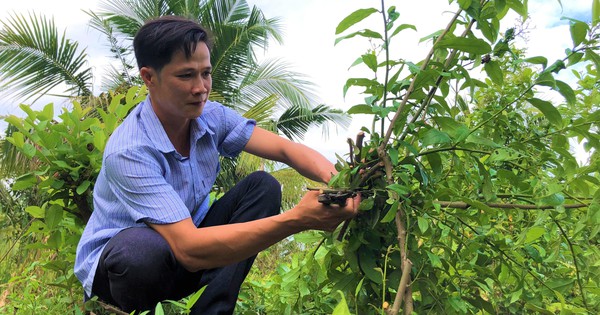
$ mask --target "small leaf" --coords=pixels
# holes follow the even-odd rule
[[[341,292],[343,291],[338,291],[341,297],[341,299],[340,301],[335,308],[332,313],[332,315],[351,315],[350,311],[343,293]]]
[[[428,257],[433,267],[437,267],[441,268],[442,266],[441,260],[440,260],[439,256],[436,255],[432,253],[428,252],[427,253]]]
[[[375,72],[377,71],[377,58],[375,54],[373,53],[369,53],[367,54],[363,54],[362,56],[362,60],[369,68],[370,69]]]
[[[384,217],[380,222],[383,223],[388,223],[393,221],[397,212],[399,208],[398,201],[395,201],[393,205],[390,208]]]
[[[521,16],[524,21],[528,18],[528,13],[527,6],[522,3],[521,1],[517,0],[506,0],[508,7],[514,11]]]
[[[403,30],[408,29],[412,29],[416,31],[417,31],[417,29],[414,25],[408,24],[400,24],[389,37],[390,38],[394,37],[396,35]]]
[[[600,69],[600,56],[591,49],[587,49],[589,50],[586,50],[586,60],[590,60],[591,61],[595,64],[597,71]]]
[[[379,11],[374,8],[368,8],[366,9],[359,9],[349,15],[340,22],[336,28],[335,34],[337,35],[348,29],[350,27],[366,18],[372,14]]]
[[[423,135],[421,139],[422,142],[422,146],[426,147],[427,146],[439,144],[444,144],[449,143],[451,142],[451,138],[447,134],[436,129],[431,129],[426,132]]]
[[[578,46],[584,41],[587,34],[588,29],[588,25],[586,23],[579,21],[575,21],[571,23],[570,28],[571,37],[573,42],[573,47],[577,47]]]
[[[556,80],[556,86],[558,90],[558,91],[565,99],[569,105],[571,105],[575,104],[577,100],[576,97],[574,90],[570,87],[570,85],[562,81],[558,80]]]
[[[36,206],[29,206],[25,208],[25,211],[31,215],[34,218],[40,219],[45,217],[45,211],[43,208]]]
[[[547,119],[554,125],[558,127],[562,126],[562,117],[560,113],[552,103],[539,99],[535,98],[531,98],[527,100],[527,101],[542,112]]]
[[[392,148],[389,149],[388,152],[390,159],[393,165],[397,165],[399,161],[399,153],[397,149],[392,147]]]
[[[394,184],[388,185],[386,188],[391,190],[399,194],[400,195],[405,195],[409,193],[410,191],[408,187],[395,183]]]
[[[524,61],[533,64],[541,64],[545,69],[547,66],[548,61],[546,57],[540,56],[535,56],[537,57],[533,57],[525,59]]]
[[[50,206],[46,211],[45,216],[45,222],[47,226],[49,229],[53,229],[57,227],[59,225],[63,218],[63,210],[60,206],[55,204],[55,205]]]
[[[592,7],[592,26],[595,26],[600,23],[600,0],[593,0]]]
[[[428,230],[429,226],[429,222],[426,219],[422,217],[418,217],[418,226],[422,234],[423,232],[423,234]]]
[[[545,233],[546,229],[542,227],[539,226],[535,226],[531,228],[526,232],[525,244],[528,244],[533,242],[538,239]]]
[[[76,189],[76,193],[79,195],[81,195],[90,187],[91,183],[89,180],[84,180]]]
[[[38,182],[37,177],[32,174],[26,174],[16,179],[17,180],[12,184],[11,188],[12,190],[17,191],[29,188],[37,184]]]
[[[455,49],[466,52],[470,53],[483,55],[492,51],[491,47],[488,43],[481,39],[475,38],[470,38],[458,37],[456,38],[443,38],[436,46],[436,48],[448,48]]]
[[[498,85],[502,86],[504,82],[504,75],[498,63],[498,62],[492,60],[484,65],[484,69],[492,81],[494,83]]]
[[[12,135],[12,137],[7,137],[7,140],[11,143],[16,147],[20,149],[23,148],[24,144],[24,137],[22,133],[20,132],[13,132]]]

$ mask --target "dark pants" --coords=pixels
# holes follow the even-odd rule
[[[177,262],[166,240],[151,228],[130,228],[120,232],[109,241],[102,254],[95,276],[92,290],[101,300],[115,305],[127,312],[153,309],[158,302],[168,299],[178,300],[195,292],[203,286],[208,285],[190,314],[232,314],[235,306],[240,287],[249,271],[256,256],[251,257],[238,263],[219,268],[191,273],[186,270]],[[206,217],[201,223],[200,227],[246,222],[278,214],[280,210],[281,200],[281,189],[279,183],[271,176],[264,172],[255,172],[240,182],[212,205]]]

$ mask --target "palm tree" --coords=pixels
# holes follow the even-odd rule
[[[105,88],[122,88],[140,83],[131,54],[132,38],[146,20],[164,15],[174,14],[196,19],[214,34],[214,46],[210,54],[213,65],[213,89],[209,97],[237,110],[246,117],[255,119],[260,126],[293,139],[301,139],[311,126],[320,125],[326,128],[329,121],[345,127],[350,123],[348,116],[325,105],[316,105],[311,83],[304,79],[302,75],[290,71],[288,64],[280,60],[257,61],[255,49],[266,49],[271,39],[281,42],[279,19],[266,19],[257,7],[250,8],[245,0],[204,0],[200,1],[180,0],[101,0],[99,12],[88,12],[91,18],[90,25],[105,34],[113,54],[119,65],[103,80]],[[30,13],[28,21],[24,16],[15,15],[3,23],[0,32],[0,76],[3,80],[0,88],[24,98],[39,97],[61,84],[67,87],[65,97],[93,97],[91,90],[92,70],[84,64],[87,57],[85,50],[78,51],[77,43],[59,36],[53,21]],[[248,171],[239,168],[234,173],[242,175]],[[5,165],[13,163],[3,158]],[[251,163],[240,163],[245,165],[257,166]],[[98,103],[89,100],[89,104]]]
[[[256,119],[259,125],[275,132],[279,132],[292,139],[301,139],[309,127],[316,124],[326,126],[326,122],[334,122],[346,127],[350,119],[339,111],[324,105],[315,106],[315,96],[311,92],[312,84],[303,78],[301,74],[290,71],[287,63],[281,60],[268,60],[258,63],[256,56],[256,49],[267,49],[270,39],[282,43],[279,19],[267,19],[257,7],[250,8],[245,0],[204,0],[200,1],[178,0],[105,0],[100,2],[98,13],[88,12],[92,19],[92,25],[110,38],[112,44],[111,49],[115,54],[121,65],[120,73],[127,74],[119,76],[124,80],[135,75],[129,74],[132,63],[129,47],[136,32],[147,20],[165,15],[179,15],[197,20],[213,33],[214,43],[211,53],[211,60],[213,64],[213,86],[210,98],[235,109],[249,118]],[[119,85],[128,82],[114,82]]]

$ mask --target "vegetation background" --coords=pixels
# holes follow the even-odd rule
[[[52,104],[35,107],[20,105],[22,113],[5,117],[8,124],[2,146],[2,231],[0,312],[17,314],[106,312],[92,302],[83,306],[81,289],[72,272],[74,248],[91,210],[91,193],[106,138],[144,95],[128,53],[129,39],[143,20],[151,16],[175,13],[199,18],[214,31],[218,41],[212,59],[215,64],[215,88],[212,96],[273,131],[300,140],[312,127],[328,123],[349,124],[347,113],[359,118],[358,135],[337,152],[339,173],[329,185],[344,192],[363,192],[360,216],[332,235],[314,232],[302,233],[262,253],[238,300],[238,314],[304,314],[489,313],[596,314],[600,309],[598,233],[600,229],[597,150],[599,113],[598,52],[600,1],[589,1],[590,14],[564,17],[570,44],[559,52],[531,52],[528,21],[532,12],[528,1],[509,0],[481,1],[459,0],[443,6],[445,24],[431,32],[421,33],[421,21],[409,22],[402,3],[362,3],[335,22],[336,46],[360,44],[341,89],[341,96],[360,95],[346,112],[318,102],[311,83],[281,60],[263,60],[255,54],[282,34],[279,22],[243,1],[105,1],[101,10],[88,13],[92,26],[106,37],[116,64],[103,81],[104,92],[95,95],[93,71],[77,43],[64,38],[49,18],[36,14],[13,15],[0,23],[0,74],[4,94],[31,101],[60,87],[68,105],[60,111]],[[311,184],[277,166],[244,155],[236,161],[224,160],[225,171],[215,187],[215,197],[244,174],[259,168],[270,170],[284,183],[286,208]],[[182,301],[166,301],[157,306],[157,312],[186,313],[197,294]],[[426,49],[415,57],[412,50],[397,50],[412,45]],[[566,1],[556,1],[556,7],[569,7]]]

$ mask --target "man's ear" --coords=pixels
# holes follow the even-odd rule
[[[140,70],[140,75],[146,86],[149,87],[156,83],[157,78],[157,74],[155,70],[153,68],[147,67],[142,67]]]

